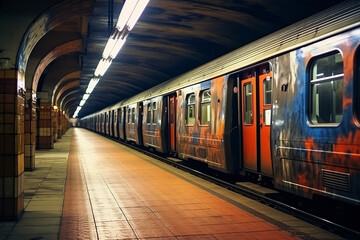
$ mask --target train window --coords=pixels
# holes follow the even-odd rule
[[[147,106],[147,112],[146,123],[149,124],[151,123],[151,104],[150,102]]]
[[[135,123],[135,108],[132,108],[132,115],[131,113],[132,118],[131,122],[134,123]]]
[[[343,116],[343,80],[344,76],[343,69],[343,60],[341,55],[338,51],[331,54],[322,56],[312,61],[310,72],[310,94],[311,98],[310,103],[311,103],[310,107],[311,123],[315,124],[330,123],[340,123]]]
[[[200,112],[201,117],[200,122],[201,125],[205,125],[210,123],[211,109],[211,97],[210,90],[206,90],[202,92],[201,97],[201,114]]]
[[[269,75],[264,81],[263,83],[264,95],[264,105],[269,105],[271,104],[272,88],[272,79]]]
[[[195,94],[193,93],[191,94],[189,94],[187,98],[187,106],[186,123],[188,125],[194,125],[195,121]]]
[[[126,122],[131,123],[130,119],[131,121],[131,110],[129,107],[128,112],[128,121]]]
[[[252,88],[252,84],[251,82],[243,85],[244,89],[243,88],[244,94],[243,93],[244,98],[244,123],[249,125],[253,124],[253,107]]]
[[[156,102],[153,102],[152,112],[153,110],[152,119],[152,123],[155,124],[156,124],[156,108],[157,110],[156,106]]]

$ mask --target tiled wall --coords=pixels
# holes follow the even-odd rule
[[[38,128],[38,132],[37,130],[38,135],[37,140],[38,138],[37,147],[37,148],[42,149],[48,149],[53,148],[53,144],[52,115],[52,104],[50,103],[40,103],[39,111]]]
[[[24,207],[24,192],[23,188],[24,166],[24,108],[23,75],[19,74],[16,70],[0,70],[0,219],[15,219],[19,217],[23,211]]]

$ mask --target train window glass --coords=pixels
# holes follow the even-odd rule
[[[128,112],[128,121],[126,122],[131,123],[131,110],[129,107]]]
[[[250,82],[251,83],[244,84],[244,95],[243,93],[244,99],[244,123],[246,124],[250,124],[250,126],[253,122],[253,107],[252,88],[252,83]]]
[[[269,105],[271,104],[272,88],[272,79],[269,75],[264,81],[263,83],[264,95],[264,105]]]
[[[149,124],[150,124],[151,120],[151,104],[150,102],[147,106],[147,112],[146,123]]]
[[[206,90],[202,92],[201,97],[201,114],[200,112],[201,117],[200,122],[201,125],[205,125],[210,123],[211,109],[211,97],[210,90]]]
[[[187,106],[186,123],[188,125],[194,125],[195,121],[195,93],[188,95],[187,100]]]
[[[152,123],[155,124],[156,124],[156,102],[153,102],[152,112],[153,110],[152,119]]]
[[[131,122],[134,123],[135,123],[135,108],[132,108],[131,112],[132,111],[131,117],[132,115],[131,119],[132,117]]]
[[[311,102],[310,109],[311,121],[313,124],[332,123],[340,123],[343,116],[343,80],[344,76],[343,71],[343,60],[341,55],[338,51],[331,54],[315,59],[312,63],[310,70],[310,76]]]

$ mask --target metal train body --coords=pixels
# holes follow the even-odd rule
[[[209,167],[231,174],[253,173],[273,179],[275,188],[310,198],[315,194],[360,206],[360,4],[356,1],[350,1],[250,44],[222,57],[120,103],[81,119],[81,123],[83,127],[126,141],[130,141],[166,154],[175,154],[182,159],[191,159],[207,163]]]

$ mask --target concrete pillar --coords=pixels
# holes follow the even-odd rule
[[[38,130],[38,141],[37,148],[40,149],[51,149],[53,148],[53,144],[52,115],[52,105],[51,103],[47,103],[41,102],[39,108]]]
[[[0,219],[18,219],[24,210],[24,190],[23,186],[24,178],[24,112],[25,107],[24,94],[24,76],[15,70],[0,70]]]
[[[37,127],[36,104],[36,99],[35,95],[31,90],[27,90],[26,94],[25,115],[25,158],[24,160],[25,170],[30,171],[35,170],[35,157],[36,139]]]

